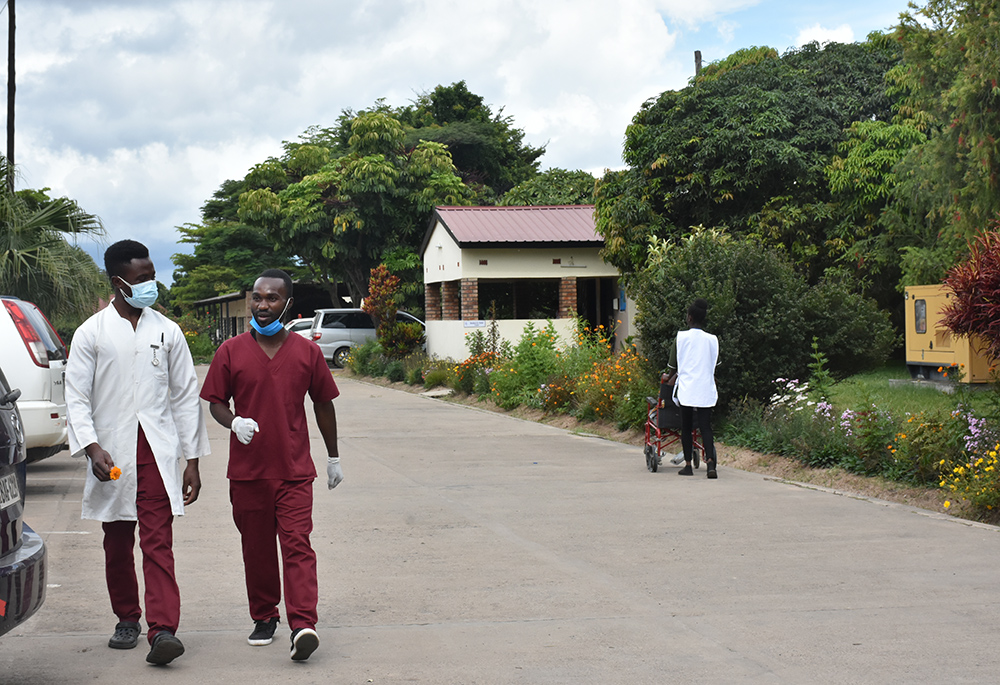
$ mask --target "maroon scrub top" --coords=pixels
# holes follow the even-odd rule
[[[297,334],[289,335],[271,360],[248,331],[224,342],[215,354],[200,395],[205,401],[228,405],[232,398],[236,416],[254,419],[260,426],[249,445],[243,445],[233,433],[230,437],[230,455],[227,475],[230,480],[251,480],[264,479],[297,480],[315,479],[316,473],[310,450],[304,402],[307,391],[313,403],[333,400],[340,393],[320,349],[316,344]]]

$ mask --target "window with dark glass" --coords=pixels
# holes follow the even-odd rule
[[[918,299],[914,301],[915,325],[916,333],[923,334],[927,332],[926,307],[926,301],[922,299]]]
[[[559,288],[559,279],[531,279],[491,280],[479,279],[478,284],[479,319],[485,320],[491,318],[490,308],[495,302],[497,319],[541,319],[556,318],[558,314]]]

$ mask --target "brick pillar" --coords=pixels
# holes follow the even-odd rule
[[[425,286],[425,316],[427,321],[436,321],[441,320],[442,316],[441,303],[442,305],[441,287],[441,283],[427,283]]]
[[[461,279],[461,316],[462,320],[479,320],[478,285],[478,279],[471,278]]]
[[[444,320],[459,320],[460,316],[460,306],[459,281],[448,281],[441,284],[441,318]]]
[[[560,280],[559,289],[559,298],[557,318],[563,319],[572,317],[577,311],[577,277],[564,277]]]

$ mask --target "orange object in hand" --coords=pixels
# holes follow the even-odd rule
[[[120,467],[113,467],[110,472],[110,479],[115,480],[119,479],[122,473]]]

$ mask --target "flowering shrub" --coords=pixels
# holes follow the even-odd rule
[[[840,425],[849,439],[852,450],[840,460],[840,464],[848,470],[863,475],[881,475],[886,468],[893,463],[891,442],[896,432],[895,422],[889,412],[880,409],[873,403],[858,411],[847,410],[841,416]]]
[[[906,419],[898,428],[893,440],[888,446],[894,466],[890,474],[894,479],[924,485],[932,485],[938,480],[940,460],[944,460],[949,463],[964,456],[966,445],[976,441],[967,434],[967,421],[978,422],[972,415],[965,416],[961,410],[956,410],[943,417],[924,412],[906,415]]]
[[[454,390],[467,394],[475,392],[481,392],[484,388],[488,393],[489,385],[489,377],[494,368],[499,366],[503,363],[498,353],[486,351],[471,356],[464,361],[452,367],[452,380],[451,385]]]
[[[948,467],[947,460],[941,460],[940,465],[945,471],[940,480],[939,485],[955,494],[959,498],[969,502],[983,514],[983,510],[991,511],[1000,506],[1000,467],[998,467],[998,452],[1000,452],[1000,443],[995,443],[992,448],[980,454],[974,454],[964,462]],[[945,508],[950,507],[950,501],[945,501]]]
[[[509,409],[522,404],[537,407],[543,406],[539,391],[544,382],[557,371],[559,355],[557,349],[558,337],[551,322],[543,329],[539,331],[529,322],[525,327],[518,343],[513,350],[511,358],[496,366],[489,376],[492,399],[498,406]]]
[[[592,418],[610,420],[615,418],[617,408],[643,376],[645,361],[633,348],[624,351],[618,355],[594,363],[589,372],[577,381],[576,398],[578,404],[577,415],[586,419]],[[644,392],[641,398],[644,407]]]

